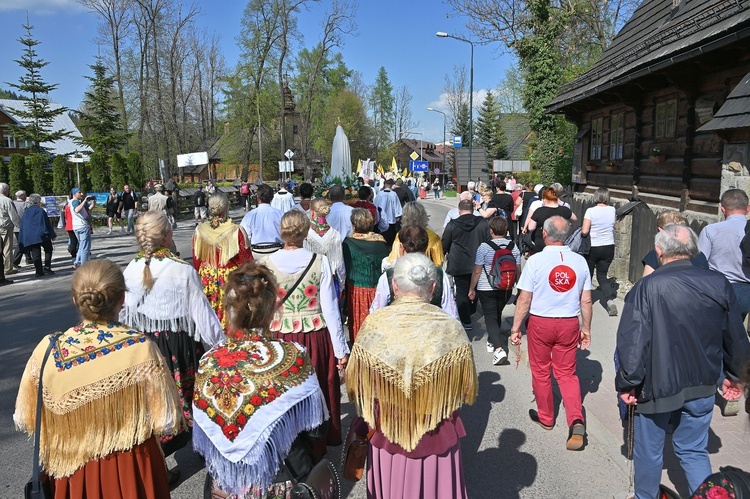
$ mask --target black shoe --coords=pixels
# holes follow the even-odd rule
[[[575,420],[571,426],[569,430],[569,435],[566,445],[566,450],[582,450],[584,446],[585,427],[583,421],[579,420]]]
[[[181,472],[178,470],[170,471],[172,470],[167,470],[168,486],[169,484],[170,488],[177,484],[180,478]]]
[[[40,274],[35,274],[34,277],[36,279],[41,279],[46,277],[44,273]]]
[[[3,286],[11,284],[15,281],[8,279],[3,278],[5,279],[0,280],[0,286]]]
[[[46,266],[43,270],[45,274],[52,275],[56,274],[55,273],[51,268],[47,267]]]
[[[530,409],[529,412],[529,416],[532,422],[533,422],[537,424],[542,428],[545,430],[552,430],[554,426],[555,425],[547,425],[543,424],[539,419],[537,410]]]

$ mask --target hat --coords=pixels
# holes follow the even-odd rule
[[[384,184],[389,185],[394,185],[394,180],[389,178],[390,179],[385,180]]]
[[[470,189],[470,190],[475,188],[475,182],[473,181],[469,181],[467,185],[467,188]]]
[[[160,183],[154,186],[154,189],[157,191],[164,191],[164,185]]]
[[[541,191],[544,186],[543,184],[536,184],[534,188],[534,191],[537,195]]]
[[[396,185],[402,186],[403,184],[403,179],[399,178],[395,181]]]
[[[81,189],[77,187],[76,187],[71,190],[71,196],[73,196],[79,192],[81,191]]]

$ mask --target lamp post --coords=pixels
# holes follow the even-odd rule
[[[443,32],[437,32],[436,36],[444,38],[451,38],[470,44],[471,48],[470,80],[470,113],[469,136],[469,156],[468,173],[469,181],[471,181],[472,154],[473,146],[473,86],[474,64],[474,46],[473,42],[467,39]]]
[[[445,175],[446,171],[446,121],[447,117],[446,113],[435,109],[431,107],[428,107],[427,110],[439,113],[443,115],[444,126],[443,127],[443,172]]]

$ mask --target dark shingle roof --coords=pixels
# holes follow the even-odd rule
[[[636,10],[631,18],[613,40],[598,62],[579,78],[561,88],[556,96],[548,105],[548,110],[553,111],[623,83],[636,76],[666,68],[692,56],[691,51],[699,49],[702,54],[737,39],[750,36],[750,10],[745,2],[734,0],[685,0],[674,10],[672,0],[645,0]],[[704,46],[713,41],[713,46]]]
[[[698,129],[699,132],[720,130],[750,127],[750,73],[748,73],[736,87],[732,91],[725,102],[716,114],[712,120]]]
[[[506,141],[507,147],[507,159],[514,160],[526,160],[527,148],[525,144],[528,139],[530,128],[527,116],[520,114],[501,114],[501,120]]]

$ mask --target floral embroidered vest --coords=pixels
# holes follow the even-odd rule
[[[291,289],[305,269],[293,274],[285,274],[276,267],[270,259],[266,259],[265,263],[274,273],[278,281],[277,302],[289,295],[277,312],[270,326],[270,331],[285,333],[295,333],[316,331],[326,327],[326,323],[322,311],[320,300],[320,289],[322,256],[316,255],[314,262],[299,284],[295,289]]]

